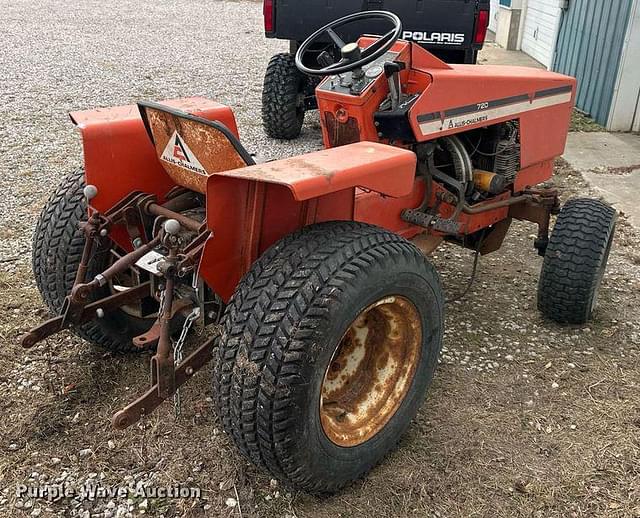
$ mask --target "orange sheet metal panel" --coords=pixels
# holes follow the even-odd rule
[[[408,223],[401,219],[401,214],[404,209],[418,207],[424,198],[424,184],[422,180],[416,179],[413,190],[409,195],[398,198],[387,197],[375,192],[359,190],[356,194],[354,220],[380,226],[397,233],[408,239],[410,239],[419,233],[424,232],[423,228]]]
[[[296,200],[301,201],[353,187],[359,187],[372,190],[393,197],[406,196],[412,191],[416,165],[416,155],[411,151],[374,142],[360,142],[343,146],[229,171],[220,174],[228,177],[283,185],[289,188]]]
[[[207,242],[200,261],[199,272],[209,285],[226,301],[230,298],[240,279],[249,269],[255,260],[270,246],[283,237],[307,225],[324,221],[353,219],[354,188],[348,188],[303,201],[296,200],[288,186],[282,184],[261,182],[253,180],[217,174],[210,177],[207,186],[207,225],[212,231],[212,236]]]
[[[554,159],[549,159],[551,160],[544,161],[523,169],[518,173],[515,179],[513,190],[517,193],[533,187],[548,180],[552,177],[553,173]]]
[[[316,89],[316,94],[322,125],[323,142],[327,148],[344,144],[350,142],[351,138],[362,141],[379,141],[378,132],[374,123],[374,114],[389,92],[388,82],[382,73],[358,95],[352,95],[325,87],[332,77],[326,78]],[[397,41],[390,51],[398,53],[396,60],[405,63],[406,67],[400,74],[401,81],[404,85],[409,82],[410,70],[410,44],[404,41]],[[372,44],[377,38],[362,37],[358,40],[361,47]],[[348,141],[345,141],[344,131],[349,134]],[[347,128],[354,128],[355,134],[351,136],[351,131]],[[335,124],[328,123],[330,119],[335,120]]]
[[[410,123],[418,141],[424,141],[447,135],[459,133],[509,120],[519,119],[521,140],[521,168],[526,168],[537,163],[551,159],[563,153],[571,114],[575,98],[576,82],[575,78],[552,72],[526,67],[517,67],[493,65],[450,65],[450,69],[432,69],[425,67],[423,71],[432,75],[432,82],[424,91],[410,110]],[[420,49],[415,48],[413,55],[420,54]],[[421,68],[414,63],[416,70]]]
[[[141,103],[140,108],[144,112],[143,117],[153,137],[157,155],[166,171],[176,184],[203,194],[206,192],[206,182],[209,175],[228,170],[246,166],[247,162],[233,144],[225,128],[209,120],[193,119],[183,113],[167,111],[167,107]]]
[[[156,194],[161,201],[165,194],[175,185],[159,162],[153,145],[143,124],[137,105],[131,105],[74,112],[69,115],[81,131],[83,144],[86,182],[97,186],[98,194],[92,201],[92,206],[101,211],[106,211],[132,191],[141,191]],[[206,118],[218,120],[224,124],[236,135],[238,131],[233,113],[230,108],[210,100],[196,97],[163,101],[166,105]]]
[[[353,220],[356,202],[355,189],[357,185],[375,192],[376,223],[391,229],[408,230],[399,217],[402,203],[417,204],[420,191],[414,192],[416,158],[413,152],[377,143],[363,142],[354,144],[211,175],[207,181],[207,224],[213,234],[207,243],[200,262],[200,274],[224,300],[228,300],[242,276],[266,249],[279,239],[307,225],[329,220]]]

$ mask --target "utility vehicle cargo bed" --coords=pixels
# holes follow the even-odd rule
[[[299,42],[303,40],[320,27],[345,15],[360,11],[373,10],[389,10],[398,15],[403,23],[403,39],[419,42],[427,49],[447,53],[454,53],[459,57],[466,55],[464,61],[469,62],[483,43],[474,41],[478,15],[481,10],[488,11],[490,5],[488,0],[311,0],[266,0],[265,10],[272,4],[273,12],[273,26],[271,31],[267,30],[267,36]],[[344,34],[349,36],[349,40],[354,41],[362,34],[376,34],[385,30],[384,25],[378,29],[372,24],[355,23],[345,28]]]

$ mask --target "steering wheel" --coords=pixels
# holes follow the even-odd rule
[[[296,67],[305,74],[315,76],[324,76],[349,72],[359,69],[384,55],[399,38],[402,31],[402,23],[396,15],[387,11],[364,11],[342,17],[322,27],[309,36],[298,48],[295,58]],[[352,22],[361,20],[381,20],[389,22],[393,25],[392,29],[366,48],[360,49],[357,43],[345,43],[335,31],[340,27]],[[339,49],[342,59],[338,62],[319,68],[309,68],[303,64],[303,59],[312,45],[317,42],[325,33],[329,36],[335,46]]]

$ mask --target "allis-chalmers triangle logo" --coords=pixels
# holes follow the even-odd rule
[[[200,174],[206,174],[206,171],[181,136],[175,130],[165,148],[160,158],[165,161],[172,164]]]

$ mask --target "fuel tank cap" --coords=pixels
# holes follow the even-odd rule
[[[373,79],[377,77],[383,72],[383,68],[379,65],[375,65],[368,68],[365,73],[365,76],[370,79]]]

